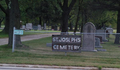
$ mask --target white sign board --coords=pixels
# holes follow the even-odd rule
[[[14,30],[14,34],[17,35],[23,35],[23,30]]]

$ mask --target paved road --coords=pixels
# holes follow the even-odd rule
[[[57,69],[49,68],[31,68],[19,67],[0,67],[0,70],[82,70],[80,69],[59,69],[55,68]]]
[[[81,70],[79,69],[59,69],[55,68],[57,69],[49,68],[31,68],[19,67],[1,67],[0,65],[0,70]]]
[[[27,41],[37,39],[48,37],[53,36],[51,35],[61,34],[59,33],[49,33],[47,34],[43,34],[35,35],[31,35],[21,36],[21,41]],[[8,38],[0,38],[0,45],[3,45],[8,44]]]
[[[98,68],[96,67],[82,67],[68,66],[56,66],[42,65],[35,65],[21,64],[0,64],[0,70],[98,70]],[[113,68],[113,70],[114,70],[114,69]]]

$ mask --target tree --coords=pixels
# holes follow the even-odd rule
[[[9,34],[9,38],[8,45],[11,46],[12,46],[13,34],[13,29],[14,25],[17,29],[20,29],[20,14],[19,7],[18,0],[5,0],[7,7],[7,9],[5,9],[0,3],[0,8],[5,14],[6,15],[5,20],[5,29],[4,27],[3,32],[8,33]],[[16,41],[15,41],[17,45],[18,43],[20,46],[21,43],[20,36],[16,36]]]
[[[118,0],[106,0],[108,1],[102,0],[94,0],[94,4],[95,4],[93,8],[95,9],[99,9],[113,11],[117,11],[118,12],[117,17],[117,33],[120,33],[120,26],[119,28],[120,24],[120,1]],[[119,44],[119,40],[120,36],[119,34],[116,34],[115,42],[113,43],[118,44]],[[96,6],[95,7],[95,5],[96,5]]]
[[[78,10],[77,19],[75,24],[74,35],[76,33],[77,29],[78,22],[79,20],[80,12],[83,0],[79,0],[78,5]]]
[[[3,7],[0,3],[0,8],[5,14],[5,26],[2,32],[7,33],[8,35],[9,31],[9,5],[10,1],[9,0],[5,0],[7,7],[7,9],[4,8],[6,7]]]
[[[61,27],[62,31],[60,32],[68,32],[68,22],[69,14],[72,9],[72,8],[76,2],[76,0],[72,0],[69,4],[68,0],[63,0],[63,3],[59,1],[58,2],[58,3],[60,6],[62,10],[62,22]]]
[[[5,18],[1,18],[0,21],[0,27],[1,29],[1,24],[4,19]]]
[[[13,35],[13,27],[17,27],[15,28],[20,29],[20,12],[19,7],[18,0],[10,0],[11,4],[10,5],[10,21],[9,25],[10,23],[9,28],[9,41],[8,45],[12,46],[10,45],[12,45]],[[15,39],[16,39],[15,42],[16,45],[21,45],[21,40],[19,35],[17,35]]]

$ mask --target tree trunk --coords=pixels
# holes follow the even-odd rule
[[[41,18],[40,16],[39,19],[39,25],[42,25]]]
[[[79,5],[78,11],[77,18],[75,25],[74,34],[76,34],[78,22],[79,21],[80,9],[81,4],[80,6],[81,3],[80,0],[79,1],[78,5]]]
[[[65,33],[68,32],[68,22],[69,14],[76,1],[77,0],[72,0],[68,8],[68,0],[64,0],[64,2],[62,8],[63,12],[62,13],[62,24],[61,25],[62,31],[60,31],[64,33],[65,31]]]
[[[120,33],[120,26],[119,28],[120,24],[120,10],[118,10],[117,21],[117,33]],[[118,44],[119,44],[119,42],[120,34],[116,34],[115,42],[113,43]]]
[[[62,32],[68,32],[68,21],[69,15],[67,14],[70,14],[66,11],[65,10],[62,14]]]
[[[18,0],[11,0],[11,4],[10,13],[10,19],[9,32],[9,41],[8,45],[11,46],[12,46],[13,34],[13,27],[17,27],[15,28],[20,29],[20,12],[19,7]],[[21,45],[21,40],[19,34],[17,37],[16,35],[15,41],[15,45]]]
[[[82,18],[81,29],[81,34],[83,32],[83,28],[84,22],[84,14],[82,10]]]
[[[10,1],[9,0],[5,0],[5,1],[7,5],[7,10],[3,7],[1,6],[3,5],[0,5],[0,9],[5,13],[5,26],[3,30],[1,31],[8,34],[9,32],[9,21],[10,23],[9,14],[9,10],[10,10],[8,5]]]
[[[5,22],[5,26],[3,30],[1,31],[4,33],[10,34],[9,33],[9,21],[10,23],[9,15],[9,11],[7,15],[6,13]]]
[[[63,8],[62,17],[62,32],[68,32],[68,19],[69,15],[68,6],[68,0],[64,0]]]
[[[70,23],[70,31],[74,30],[73,29],[73,25],[71,21]]]

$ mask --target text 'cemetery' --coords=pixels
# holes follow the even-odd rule
[[[79,51],[80,47],[81,40],[81,36],[65,35],[53,35],[52,38],[52,50],[55,51]]]

